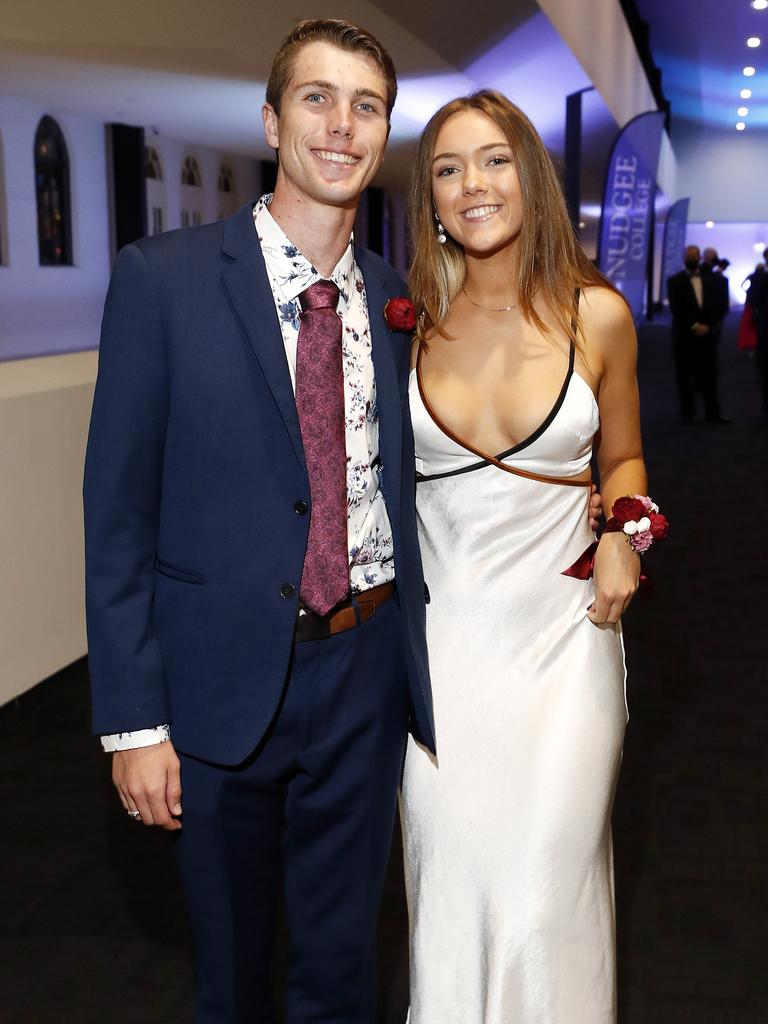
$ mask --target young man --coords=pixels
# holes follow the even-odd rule
[[[381,259],[351,245],[357,201],[381,164],[397,87],[391,58],[371,35],[343,22],[322,20],[299,24],[275,58],[263,111],[266,140],[280,153],[276,191],[223,222],[143,240],[120,252],[107,299],[85,477],[88,624],[95,728],[113,754],[113,778],[129,816],[176,832],[178,859],[197,945],[198,1024],[273,1020],[269,976],[276,904],[281,875],[291,940],[286,1009],[288,1021],[372,1022],[375,1018],[375,933],[407,729],[435,748],[424,636],[425,594],[415,526],[413,441],[407,409],[410,336],[389,331],[383,314],[387,299],[406,294],[402,281]]]

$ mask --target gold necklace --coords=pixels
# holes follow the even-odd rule
[[[487,307],[480,305],[471,298],[464,287],[462,286],[461,290],[470,302],[475,307],[484,311],[493,312],[507,312],[518,308],[517,305],[511,305],[499,308]]]

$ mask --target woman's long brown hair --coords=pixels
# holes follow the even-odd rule
[[[512,151],[524,203],[522,226],[517,242],[519,248],[516,283],[519,307],[525,319],[546,334],[550,331],[533,304],[536,297],[548,306],[565,335],[575,341],[581,325],[573,305],[576,290],[592,284],[616,289],[594,266],[583,251],[573,229],[557,174],[542,140],[526,115],[501,93],[484,89],[467,97],[458,98],[441,107],[432,117],[421,136],[411,182],[409,216],[411,243],[410,295],[420,316],[416,335],[420,342],[431,329],[446,337],[444,326],[451,303],[462,287],[467,273],[463,248],[448,235],[445,245],[438,242],[432,188],[432,167],[437,137],[443,125],[453,114],[475,110],[489,117],[500,128]]]

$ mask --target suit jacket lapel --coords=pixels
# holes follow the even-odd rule
[[[356,250],[356,259],[365,280],[372,346],[372,355],[375,373],[379,419],[379,447],[383,472],[384,492],[390,518],[394,517],[399,507],[401,483],[402,436],[402,412],[393,342],[383,314],[386,301],[399,290],[396,280],[383,277],[377,267],[373,266],[365,250]]]
[[[252,208],[250,204],[225,221],[222,249],[226,262],[222,273],[224,285],[237,315],[252,347],[289,435],[300,464],[306,471],[303,447],[296,405],[280,327],[260,245],[253,223]]]

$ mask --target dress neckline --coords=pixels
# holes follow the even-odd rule
[[[575,345],[571,339],[569,349],[569,364],[564,381],[551,409],[543,421],[532,433],[510,448],[496,455],[489,455],[468,442],[449,428],[436,414],[425,392],[421,368],[422,346],[418,346],[415,369],[418,390],[423,405],[431,420],[442,433],[461,447],[475,455],[485,462],[498,464],[510,456],[523,450],[535,442],[549,427],[556,417],[565,399],[574,372],[575,354]]]

